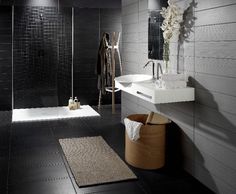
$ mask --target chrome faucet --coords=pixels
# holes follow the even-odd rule
[[[155,68],[155,64],[157,65],[157,74],[156,78],[157,80],[160,79],[160,73],[163,74],[162,67],[160,63],[155,63],[156,62],[152,60],[150,60],[142,67],[145,68],[146,68],[148,64],[152,63],[152,72],[153,80],[155,80],[155,72],[154,74]]]
[[[152,60],[150,60],[142,67],[145,68],[151,63],[152,63],[152,71],[153,81],[155,78],[155,72],[154,74],[155,62]]]
[[[163,74],[163,72],[162,67],[160,63],[157,63],[157,80],[159,80],[161,78],[160,73]]]

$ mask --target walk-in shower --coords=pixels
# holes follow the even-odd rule
[[[73,8],[64,8],[59,10],[55,7],[29,7],[15,6],[13,9],[13,61],[13,95],[14,99],[13,104],[14,109],[24,108],[51,107],[62,106],[66,105],[69,97],[73,95],[72,78],[73,71],[72,42],[73,33],[72,29]]]
[[[121,32],[121,10],[118,8],[87,8],[73,7],[25,6],[12,6],[12,102],[12,106],[13,110],[20,109],[45,108],[52,108],[47,110],[53,112],[53,107],[60,107],[67,106],[69,98],[77,96],[82,104],[97,105],[98,101],[99,93],[97,89],[97,78],[95,74],[95,67],[97,63],[97,59],[100,36],[103,32],[107,32],[111,34],[114,32]],[[107,96],[103,98],[103,104],[111,103],[111,96]],[[119,93],[117,103],[120,98]]]

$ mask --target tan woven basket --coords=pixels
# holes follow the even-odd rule
[[[166,126],[165,124],[157,125],[145,125],[146,120],[148,116],[149,115],[143,114],[134,114],[136,115],[132,115],[128,116],[129,119],[134,121],[141,122],[144,124],[141,128],[140,131],[140,138],[136,141],[134,141],[130,140],[127,134],[127,132],[125,136],[125,160],[131,165],[138,168],[145,169],[157,169],[163,167],[165,163],[165,130]]]

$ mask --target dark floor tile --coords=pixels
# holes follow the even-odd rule
[[[6,192],[7,179],[8,171],[8,158],[2,157],[0,157],[0,192],[1,194]]]
[[[186,173],[179,171],[179,173],[176,173],[176,172],[172,174],[167,171],[167,173],[165,168],[163,168],[159,170],[143,170],[135,168],[132,168],[132,169],[138,177],[139,179],[138,183],[140,187],[141,187],[149,194],[157,193],[166,194],[178,193],[189,194],[196,194],[198,193],[211,194],[212,192],[200,183],[194,179],[189,175]]]
[[[5,146],[0,146],[0,158],[4,158],[7,157],[8,159],[9,149],[8,145]]]
[[[39,167],[42,165],[49,164],[53,164],[62,163],[63,161],[61,155],[56,151],[50,152],[46,150],[43,152],[33,152],[28,154],[18,155],[11,155],[10,164],[10,168],[13,169],[21,168],[34,167]]]
[[[21,137],[25,138],[30,137],[28,138],[35,137],[48,137],[52,136],[52,134],[51,130],[53,125],[48,121],[42,121],[40,122],[29,122],[13,123],[12,128],[12,136],[20,138]]]
[[[9,125],[7,126],[11,125],[12,117],[12,112],[10,111],[0,111],[0,128],[3,126]]]
[[[116,114],[112,114],[111,106],[103,106],[99,111],[96,107],[92,107],[101,114],[101,117],[78,118],[72,119],[64,119],[48,121],[21,123],[13,123],[12,127],[11,148],[11,159],[9,164],[10,168],[9,181],[9,193],[18,194],[24,193],[25,194],[72,194],[76,192],[78,194],[94,193],[109,194],[118,193],[137,194],[142,193],[151,194],[156,193],[160,194],[177,193],[186,193],[190,194],[205,193],[211,193],[207,188],[183,171],[180,167],[174,170],[168,166],[158,170],[151,171],[138,169],[128,165],[138,177],[138,180],[134,180],[116,183],[112,183],[94,186],[79,188],[74,179],[59,143],[58,139],[63,138],[74,138],[88,136],[102,136],[111,148],[124,160],[125,150],[125,128],[120,122],[120,106],[117,106],[117,110]],[[0,151],[5,157],[8,147],[3,146],[5,151]],[[9,113],[6,122],[9,123]],[[10,133],[5,130],[5,135]],[[4,174],[2,179],[4,185]]]
[[[123,125],[119,123],[117,125],[116,123],[112,125],[111,124],[103,127],[104,128],[100,128],[96,129],[97,133],[101,135],[108,144],[114,150],[119,154],[124,152],[125,143],[124,140],[125,135],[124,131],[124,127]]]
[[[31,184],[34,182],[39,182],[43,181],[54,180],[59,178],[64,177],[68,178],[68,174],[64,166],[64,162],[59,162],[55,163],[49,163],[33,164],[29,164],[29,166],[25,166],[20,168],[15,167],[10,169],[9,180],[9,185],[13,186],[25,183]]]
[[[10,127],[8,126],[4,127],[0,127],[0,147],[4,147],[9,145],[9,135]]]
[[[93,130],[80,119],[70,119],[68,120],[60,120],[54,125],[53,130],[54,137],[57,139],[68,138],[73,138],[89,136],[94,136],[98,134]]]
[[[27,146],[19,146],[11,147],[11,158],[14,158],[20,156],[24,157],[28,155],[36,154],[40,156],[43,154],[59,153],[58,152],[58,146],[56,140],[52,143],[52,144],[40,146],[31,146],[33,147]]]
[[[13,186],[9,188],[9,194],[75,194],[75,192],[70,180],[68,177],[59,177],[56,179],[50,179],[46,181],[39,181],[30,183],[26,183]]]
[[[35,137],[20,138],[16,137],[12,137],[11,142],[11,148],[13,152],[16,152],[18,150],[30,149],[34,147],[35,148],[40,147],[44,148],[48,146],[51,146],[56,145],[57,142],[56,141],[53,137],[54,136],[48,137],[37,137],[33,136]]]
[[[5,187],[0,187],[0,193],[3,194],[7,194],[7,191]]]
[[[107,193],[112,194],[119,193],[136,194],[140,194],[145,192],[136,184],[137,180],[133,180],[126,182],[114,183],[102,185],[95,186],[84,188],[80,188],[79,191],[81,191],[85,194],[94,193]]]

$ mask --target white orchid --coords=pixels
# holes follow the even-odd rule
[[[160,13],[164,19],[163,23],[162,24],[161,28],[163,31],[163,36],[165,40],[165,41],[169,41],[172,38],[173,34],[177,34],[179,33],[180,25],[181,21],[182,23],[182,15],[183,15],[180,8],[169,0],[168,1],[168,6],[167,8],[163,7]]]
[[[168,71],[168,66],[170,50],[169,51],[170,39],[174,36],[172,35],[176,34],[178,35],[180,31],[180,23],[182,22],[183,14],[180,8],[169,0],[168,1],[168,6],[167,8],[163,7],[160,13],[164,19],[161,28],[163,31],[164,44],[163,47],[163,60],[165,61],[166,67],[166,71]]]

